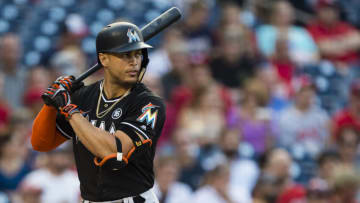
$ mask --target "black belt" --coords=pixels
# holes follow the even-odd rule
[[[104,203],[124,203],[124,201],[122,200],[118,200],[114,201],[107,201]],[[94,202],[87,200],[82,200],[82,203],[97,203],[99,202]]]
[[[87,200],[82,200],[82,203],[125,203],[124,199],[127,199],[125,198],[123,198],[123,199],[110,201],[98,202],[91,201]],[[144,203],[145,201],[146,200],[142,197],[140,196],[136,196],[134,197],[130,197],[134,203]]]

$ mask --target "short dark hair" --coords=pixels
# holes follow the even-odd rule
[[[321,152],[317,158],[317,162],[318,166],[322,165],[323,164],[328,160],[331,159],[336,160],[340,160],[340,156],[338,152],[334,150],[328,150]]]

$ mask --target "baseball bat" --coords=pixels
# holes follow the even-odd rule
[[[153,20],[142,28],[141,29],[144,41],[146,41],[150,39],[157,34],[175,22],[181,17],[181,13],[179,9],[175,7],[172,7]],[[99,70],[102,66],[101,64],[97,63],[87,70],[74,80],[74,83],[78,83],[80,82],[95,72]]]

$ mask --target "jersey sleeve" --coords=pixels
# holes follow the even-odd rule
[[[149,139],[152,140],[160,135],[165,121],[165,105],[161,98],[152,96],[143,98],[133,105],[126,114],[125,119],[120,123],[119,130],[126,129],[125,132],[126,134],[126,130],[131,130],[142,136],[145,140]]]

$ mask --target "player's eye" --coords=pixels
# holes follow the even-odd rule
[[[142,56],[141,52],[137,52],[136,54],[135,52],[135,57],[138,58],[140,58]]]

